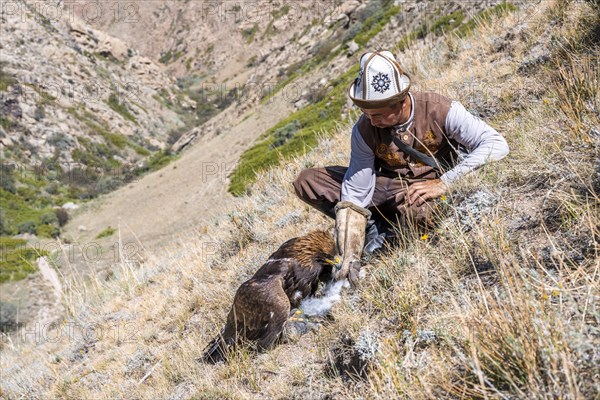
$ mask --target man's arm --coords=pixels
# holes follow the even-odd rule
[[[505,140],[497,131],[480,119],[472,115],[458,101],[453,101],[445,122],[447,135],[467,148],[471,152],[453,168],[437,179],[415,183],[409,187],[407,200],[409,204],[415,204],[419,206],[427,200],[439,197],[447,191],[449,185],[468,173],[490,161],[500,160],[510,152]]]
[[[358,124],[355,124],[352,131],[350,164],[342,183],[341,194],[341,201],[348,201],[365,208],[370,205],[374,191],[376,178],[374,170],[374,162],[375,156],[373,152],[363,139],[358,129]]]
[[[444,174],[440,178],[447,186],[466,174],[483,165],[490,161],[500,160],[510,152],[506,141],[496,130],[480,119],[467,111],[462,104],[453,100],[450,110],[446,119],[446,131],[450,138],[465,146],[469,150],[469,154],[463,159],[452,169]]]

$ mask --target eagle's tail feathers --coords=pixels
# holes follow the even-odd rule
[[[205,348],[204,353],[202,357],[202,361],[206,363],[214,364],[218,363],[227,359],[227,355],[231,352],[234,341],[225,339],[221,333],[211,341]]]

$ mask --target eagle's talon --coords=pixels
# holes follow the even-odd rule
[[[315,322],[311,322],[306,319],[295,318],[291,318],[286,325],[285,330],[285,337],[289,338],[295,336],[301,336],[310,332],[318,330],[320,328],[320,324]]]
[[[302,314],[303,312],[302,310],[298,308],[293,308],[295,309],[292,309],[289,315],[289,317],[292,317],[296,315]]]

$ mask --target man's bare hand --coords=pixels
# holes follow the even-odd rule
[[[414,205],[419,206],[423,204],[427,200],[439,197],[448,191],[448,187],[439,179],[433,179],[415,183],[409,186],[407,195],[408,205]]]

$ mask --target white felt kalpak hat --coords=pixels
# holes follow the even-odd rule
[[[360,70],[358,76],[349,88],[349,96],[356,106],[365,109],[373,109],[386,107],[404,99],[409,91],[410,85],[410,77],[403,70],[395,59],[392,53],[388,51],[378,51],[362,54],[360,61]]]

